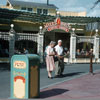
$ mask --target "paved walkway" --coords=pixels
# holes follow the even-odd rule
[[[64,72],[65,77],[61,78],[56,78],[51,80],[47,78],[47,72],[45,67],[41,68],[40,71],[40,88],[42,89],[41,96],[42,100],[44,98],[48,99],[46,98],[54,98],[55,96],[62,95],[62,96],[66,94],[64,93],[68,93],[68,97],[70,93],[71,97],[72,96],[71,91],[72,91],[71,89],[66,87],[67,88],[63,87],[59,87],[58,85],[59,85],[63,83],[61,82],[65,83],[66,86],[68,86],[72,84],[70,83],[67,85],[66,81],[67,82],[71,82],[68,80],[72,80],[72,81],[81,76],[82,76],[83,78],[84,74],[88,73],[89,69],[89,64],[75,64],[67,65],[66,63],[65,67]],[[0,99],[6,99],[10,97],[10,73],[8,64],[0,64]],[[94,71],[99,70],[100,70],[100,64],[93,64],[93,67]],[[71,87],[71,88],[76,87],[75,85],[74,87],[75,83],[74,81]],[[47,93],[50,94],[51,92],[51,96],[45,95],[47,96],[43,96]],[[52,91],[50,90],[55,89],[53,94],[52,95]],[[49,87],[48,89],[44,90],[45,87]],[[92,77],[94,78],[98,75],[96,74],[96,75]],[[52,76],[54,76],[54,72],[53,71]],[[54,84],[58,83],[56,84],[59,84],[54,86]],[[55,95],[55,91],[57,91],[56,93]],[[99,83],[100,85],[100,80]],[[50,91],[49,93],[47,92]],[[100,77],[99,75],[98,77]],[[77,83],[75,84],[77,85]],[[58,86],[57,88],[56,86],[57,86]],[[58,88],[58,92],[57,90]],[[59,90],[60,88],[60,92]],[[98,99],[100,100],[100,98]],[[49,89],[50,88],[52,89]],[[77,90],[76,91],[77,93]]]
[[[81,99],[81,100],[85,99],[88,100],[86,99],[90,100],[92,99],[96,100],[100,100],[100,72],[96,72],[95,75],[92,75],[88,74],[75,79],[70,80],[56,85],[46,88],[41,90],[40,98],[43,99],[54,99],[52,100],[59,99],[69,99],[67,100],[73,99],[71,100],[76,99]]]

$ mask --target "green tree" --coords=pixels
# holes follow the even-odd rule
[[[96,7],[99,2],[100,4],[100,0],[97,0],[94,4],[94,6],[90,9],[92,9]]]

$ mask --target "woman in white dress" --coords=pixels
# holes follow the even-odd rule
[[[49,46],[48,47],[46,51],[47,53],[46,59],[46,63],[48,74],[48,78],[52,79],[51,72],[52,74],[52,72],[55,68],[54,58],[55,54],[54,50],[55,42],[51,41]]]

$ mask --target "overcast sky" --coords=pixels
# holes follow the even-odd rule
[[[87,12],[87,16],[95,16],[93,17],[97,16],[95,17],[100,17],[100,3],[92,10],[89,9],[93,6],[93,5],[95,1],[98,1],[96,0],[49,0],[50,5],[51,4],[55,4],[59,9],[59,10],[64,11],[72,11],[77,12],[86,11]],[[22,0],[25,1],[30,1],[42,3],[46,3],[48,1],[46,0]],[[5,5],[7,0],[0,0],[0,5]]]

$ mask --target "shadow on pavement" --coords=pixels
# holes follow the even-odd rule
[[[8,63],[0,63],[0,71],[10,71],[10,64]]]
[[[40,98],[46,98],[55,96],[60,95],[70,90],[62,89],[55,88],[57,89],[46,90],[40,93]]]
[[[71,77],[76,75],[80,75],[85,72],[73,72],[75,73],[71,73],[65,74],[61,77],[63,78],[64,77]]]

